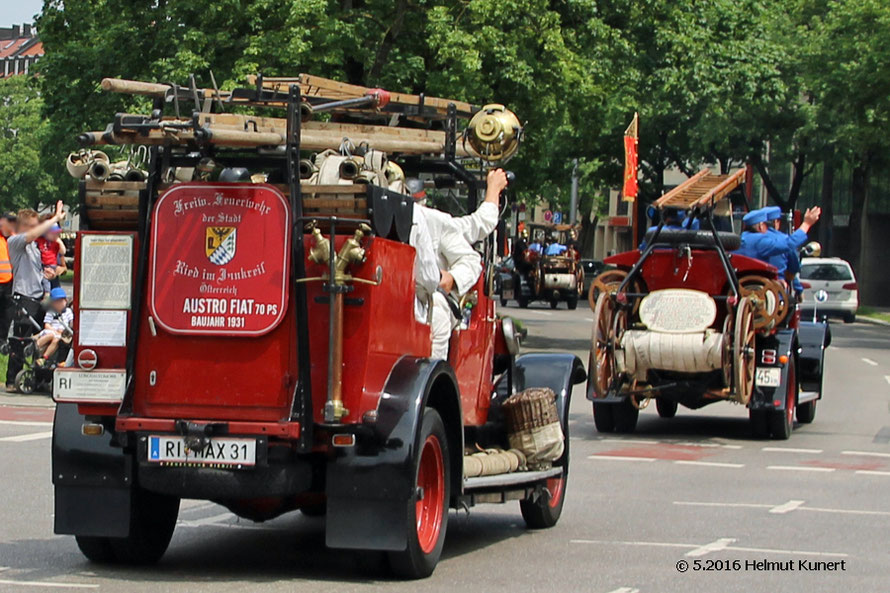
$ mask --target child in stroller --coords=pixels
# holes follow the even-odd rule
[[[71,329],[73,314],[67,303],[67,296],[63,288],[59,287],[52,289],[42,327],[27,311],[24,307],[19,306],[17,314],[28,319],[35,329],[36,335],[28,337],[9,337],[9,357],[20,357],[23,369],[16,375],[15,386],[21,393],[28,394],[51,387],[54,369],[61,364],[64,365],[69,352],[73,333]]]

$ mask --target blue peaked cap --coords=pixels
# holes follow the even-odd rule
[[[773,221],[778,220],[782,218],[782,211],[780,207],[776,206],[769,206],[763,209],[766,213],[766,221]]]
[[[758,209],[750,212],[746,214],[743,218],[743,224],[746,226],[752,226],[767,221],[767,214],[765,209]]]

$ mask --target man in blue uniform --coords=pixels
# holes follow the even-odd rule
[[[741,237],[741,246],[735,253],[758,259],[775,266],[779,269],[780,274],[784,274],[788,266],[788,260],[791,253],[796,256],[796,250],[806,242],[808,232],[812,225],[818,220],[822,209],[815,207],[807,210],[802,225],[791,235],[787,235],[778,231],[769,232],[768,220],[771,213],[778,221],[781,217],[781,210],[778,208],[778,217],[770,207],[749,212],[743,219],[745,229]]]
[[[821,208],[815,207],[808,209],[804,216],[804,220],[800,227],[791,234],[787,234],[781,231],[782,210],[777,206],[766,207],[768,232],[787,239],[788,250],[783,254],[771,257],[769,263],[777,267],[780,274],[787,278],[791,278],[794,289],[799,292],[803,290],[802,285],[796,275],[800,269],[799,250],[808,240],[807,233],[813,224],[818,221],[821,214]]]

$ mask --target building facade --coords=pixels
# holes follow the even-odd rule
[[[27,74],[31,72],[36,61],[44,55],[43,47],[35,29],[29,24],[0,28],[0,79],[21,74]]]

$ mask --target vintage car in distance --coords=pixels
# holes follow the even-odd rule
[[[530,302],[541,300],[549,302],[551,308],[556,309],[561,301],[565,301],[569,310],[575,310],[583,293],[584,273],[572,234],[574,230],[570,224],[528,223],[529,239],[517,238],[514,243],[512,284],[503,284],[501,295],[502,306],[515,299],[521,308],[527,308]],[[547,249],[552,245],[564,247],[558,254],[547,255]]]

